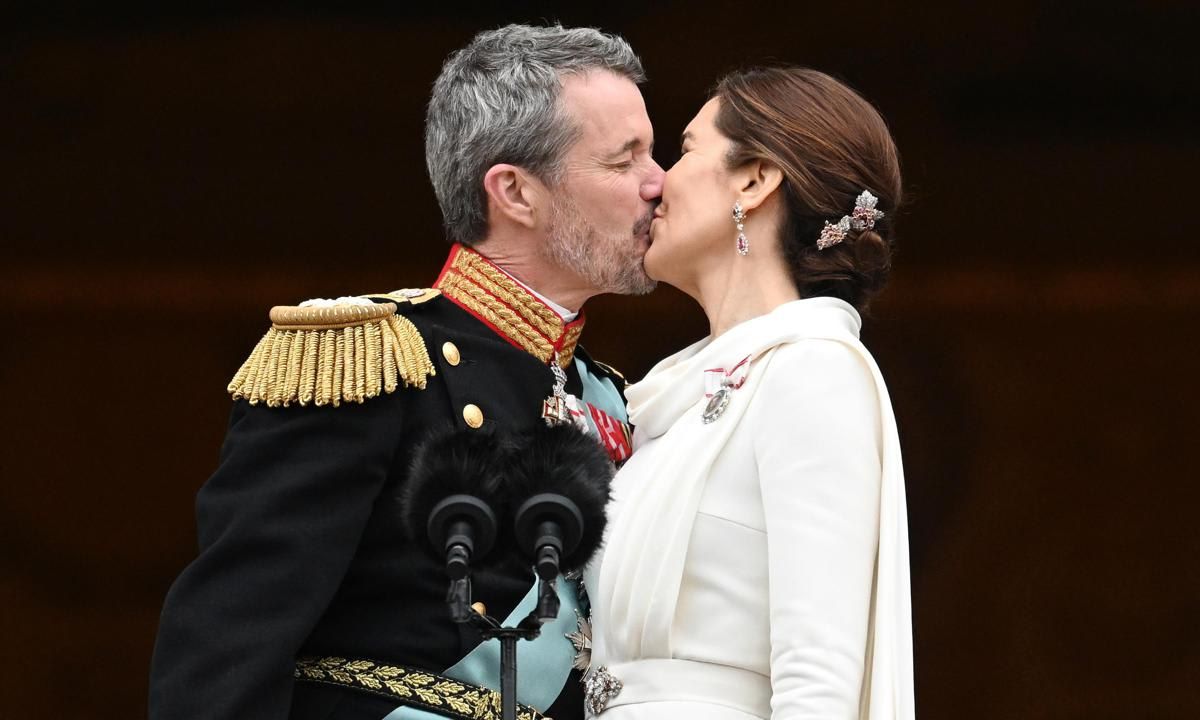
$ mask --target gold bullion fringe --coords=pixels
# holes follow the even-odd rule
[[[336,406],[349,401],[358,402],[394,391],[400,384],[425,389],[427,381],[436,371],[420,333],[410,320],[395,314],[396,306],[390,303],[371,306],[354,306],[354,311],[330,308],[276,308],[272,310],[273,326],[260,341],[227,387],[234,400],[245,399],[252,404],[264,403],[270,407],[298,405]]]

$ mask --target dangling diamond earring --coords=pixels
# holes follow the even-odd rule
[[[744,221],[746,216],[745,212],[739,202],[735,201],[733,208],[733,218],[738,232],[736,244],[736,248],[739,255],[744,256],[748,254],[749,248],[749,244],[744,232]]]

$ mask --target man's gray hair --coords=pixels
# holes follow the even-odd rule
[[[640,84],[646,79],[639,59],[625,39],[590,28],[537,27],[522,25],[510,25],[477,34],[470,44],[448,57],[435,84],[425,118],[426,164],[450,240],[471,246],[487,234],[487,200],[482,182],[487,169],[500,162],[520,166],[551,186],[561,178],[563,155],[577,137],[579,126],[558,107],[563,77],[599,69],[608,70]]]

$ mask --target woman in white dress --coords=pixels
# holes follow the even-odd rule
[[[884,283],[889,269],[894,211],[901,199],[899,163],[889,131],[876,110],[852,90],[823,74],[798,67],[745,70],[724,78],[683,134],[682,157],[668,173],[644,265],[649,275],[683,290],[701,305],[710,323],[710,336],[662,361],[627,391],[635,452],[615,478],[606,543],[584,578],[592,603],[592,658],[586,679],[588,712],[610,720],[793,718],[904,720],[914,717],[906,512],[900,450],[889,397],[878,367],[859,339],[860,313]]]

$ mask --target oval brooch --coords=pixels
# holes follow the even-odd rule
[[[702,414],[702,420],[705,425],[711,423],[722,415],[728,406],[733,392],[728,384],[722,386],[719,390],[711,396]]]

